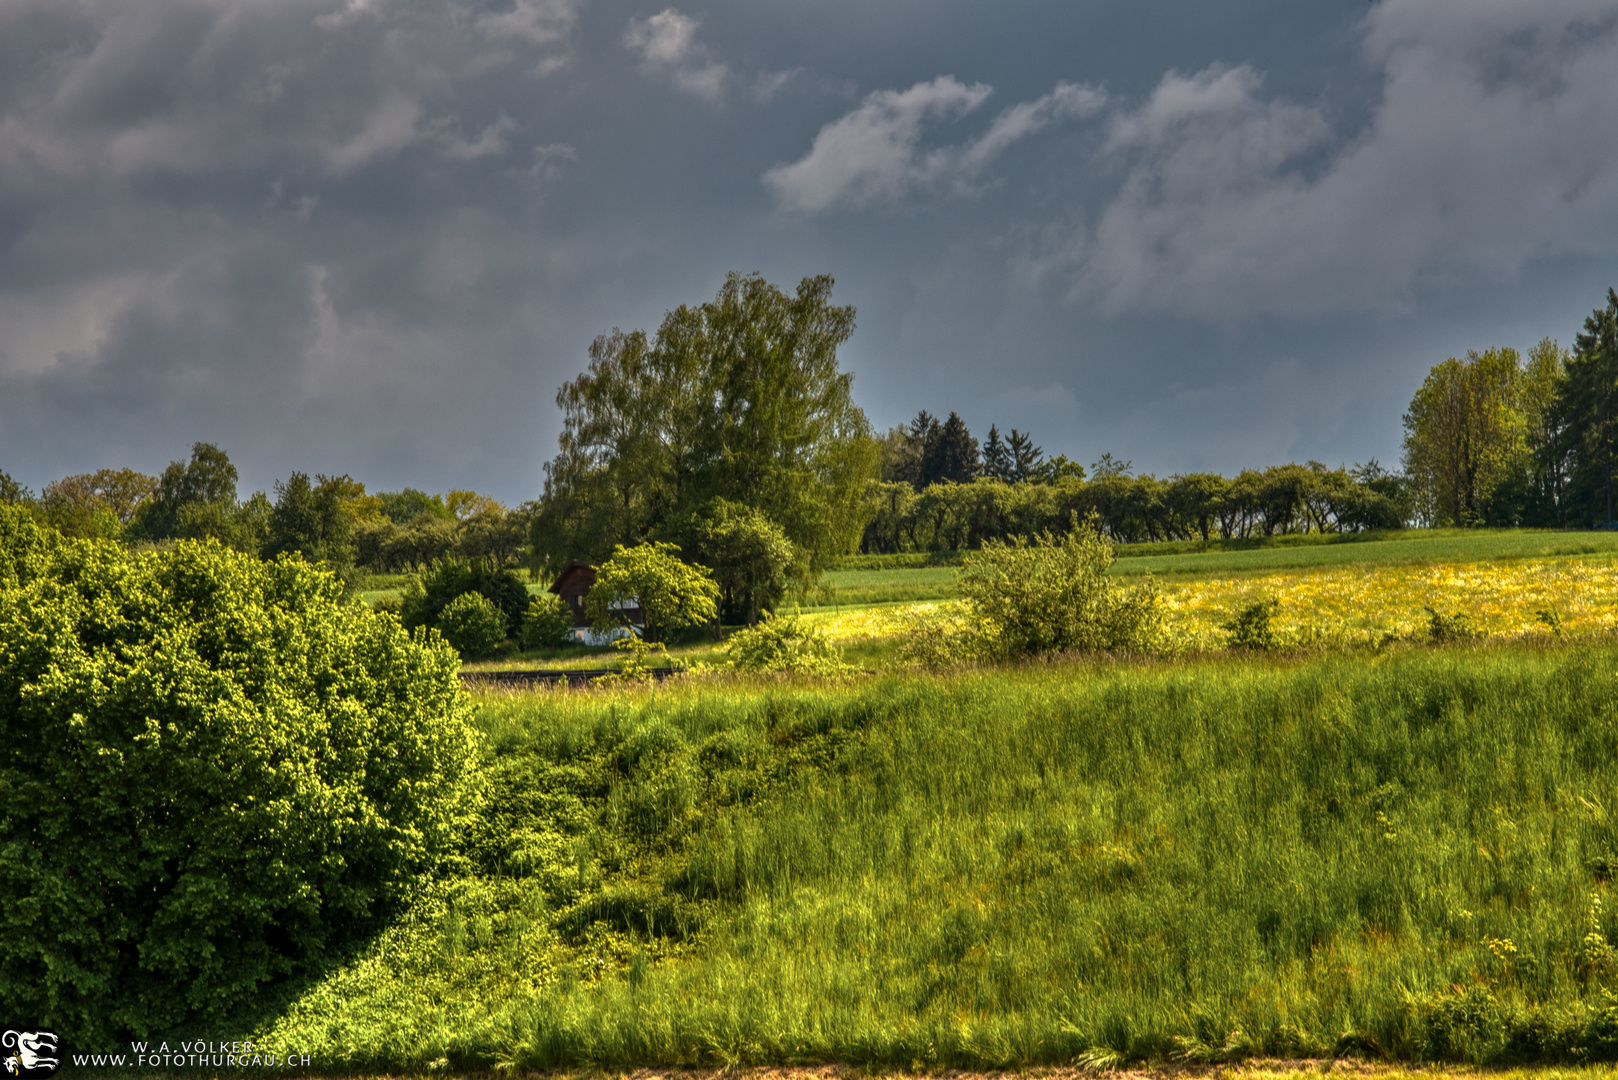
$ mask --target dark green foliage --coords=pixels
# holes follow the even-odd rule
[[[575,620],[573,611],[558,595],[547,592],[533,597],[524,616],[521,631],[521,643],[525,648],[558,646],[573,641],[573,632]]]
[[[223,450],[208,442],[194,443],[189,462],[170,462],[158,481],[155,493],[141,503],[129,523],[129,537],[156,541],[175,538],[198,539],[212,537],[239,549],[246,547],[237,535],[237,469]]]
[[[786,591],[798,554],[784,532],[762,513],[748,506],[717,498],[688,520],[680,531],[682,544],[692,560],[710,569],[721,591],[720,610],[726,620],[750,624],[757,622],[760,612],[774,609]]]
[[[353,521],[343,508],[343,500],[364,489],[346,476],[336,477],[318,476],[314,485],[306,473],[294,472],[286,482],[275,484],[276,499],[268,524],[268,537],[262,553],[268,558],[285,553],[298,552],[311,562],[325,562],[335,566],[353,565],[354,559]]]
[[[1035,479],[1042,463],[1043,449],[1034,445],[1030,436],[1013,428],[1007,441],[1007,454],[1009,458],[1009,476],[1004,478],[1013,483],[1023,483]]]
[[[403,599],[402,618],[406,627],[439,626],[439,618],[446,606],[464,593],[475,592],[494,603],[504,615],[506,635],[519,638],[530,599],[527,590],[516,573],[483,559],[467,559],[445,556],[432,563],[408,589]]]
[[[1009,483],[1015,479],[1013,456],[1001,439],[996,426],[992,424],[982,447],[981,475],[987,478]]]
[[[0,834],[0,1012],[54,1028],[88,1048],[189,1022],[219,1020],[244,1007],[260,990],[328,960],[394,910],[410,883],[445,853],[471,803],[476,745],[452,650],[410,637],[395,620],[341,602],[338,582],[298,560],[263,563],[210,542],[182,542],[169,553],[135,556],[108,542],[55,542],[0,509]]]
[[[1237,612],[1221,627],[1230,634],[1229,645],[1234,648],[1261,650],[1273,650],[1277,644],[1277,636],[1272,624],[1272,619],[1280,603],[1271,597],[1252,601]]]
[[[923,475],[925,483],[967,483],[976,478],[980,467],[980,458],[978,445],[963,420],[953,410],[939,430],[937,437],[924,458]]]
[[[506,619],[500,608],[477,592],[466,592],[450,601],[439,614],[437,625],[444,638],[465,658],[478,658],[489,655],[507,635]]]
[[[1618,423],[1618,292],[1609,287],[1606,306],[1594,310],[1575,339],[1573,353],[1560,386],[1555,408],[1561,426],[1557,448],[1565,448],[1570,473],[1566,494],[1568,523],[1583,527],[1607,521],[1614,460],[1613,442],[1618,435],[1614,428]]]
[[[0,503],[9,504],[24,504],[32,501],[32,494],[29,488],[14,480],[9,473],[0,469]]]

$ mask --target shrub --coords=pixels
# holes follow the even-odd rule
[[[505,637],[506,623],[504,615],[495,604],[477,592],[467,592],[456,598],[444,607],[439,617],[439,628],[444,638],[465,657],[474,658],[489,655]]]
[[[476,592],[496,605],[504,616],[505,624],[502,636],[518,637],[521,632],[523,618],[529,606],[529,594],[517,574],[485,559],[468,559],[446,556],[431,563],[408,588],[403,599],[402,616],[406,627],[428,626],[437,627],[444,608],[458,597],[468,592]]]
[[[1278,644],[1277,636],[1272,624],[1272,616],[1279,606],[1279,602],[1271,597],[1251,602],[1232,615],[1231,619],[1220,626],[1230,634],[1229,645],[1234,648],[1262,650],[1273,650]]]
[[[574,612],[557,594],[545,593],[536,596],[532,599],[524,616],[521,634],[521,642],[524,647],[553,647],[573,641]]]
[[[263,988],[328,959],[393,909],[411,882],[438,862],[474,805],[477,743],[452,649],[403,630],[396,619],[341,602],[340,583],[295,557],[268,564],[207,541],[184,541],[167,553],[134,555],[103,541],[47,541],[0,519],[0,847],[0,1013],[57,1029],[88,1046],[232,1014]]]
[[[1160,592],[1153,581],[1128,589],[1104,574],[1113,561],[1112,544],[1098,533],[1094,514],[1060,538],[1044,532],[1027,543],[1019,537],[1007,543],[992,540],[964,559],[958,585],[987,649],[1002,656],[1021,656],[1059,650],[1151,650],[1165,645],[1164,615]]]
[[[754,626],[736,631],[729,637],[728,652],[735,669],[746,672],[794,672],[827,675],[841,674],[850,670],[841,653],[821,632],[807,625],[797,616],[782,617],[766,613],[763,619]]]
[[[1429,616],[1428,633],[1430,641],[1436,644],[1442,644],[1469,641],[1481,636],[1472,618],[1464,612],[1443,612],[1431,607],[1425,608]]]

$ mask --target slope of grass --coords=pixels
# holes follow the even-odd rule
[[[1618,649],[1427,651],[1286,663],[1065,665],[842,685],[706,682],[628,693],[548,693],[480,698],[491,786],[487,811],[466,838],[463,873],[436,883],[376,946],[308,989],[258,1034],[268,1044],[307,1049],[322,1068],[537,1067],[818,1062],[995,1067],[1177,1056],[1193,1060],[1343,1052],[1410,1060],[1606,1060],[1618,1056],[1618,930],[1609,881],[1618,860]]]

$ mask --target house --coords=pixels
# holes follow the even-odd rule
[[[573,634],[576,639],[587,644],[604,644],[623,634],[621,629],[604,633],[594,630],[585,612],[585,598],[596,579],[596,567],[580,560],[573,560],[565,566],[547,590],[559,596],[573,612],[574,625]],[[645,619],[637,601],[616,602],[613,606],[626,612],[629,622],[638,627],[644,627]]]

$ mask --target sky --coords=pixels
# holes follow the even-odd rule
[[[584,369],[591,340],[615,327],[654,330],[668,309],[713,298],[728,272],[759,273],[788,291],[804,276],[829,272],[859,325],[839,356],[874,427],[956,410],[980,438],[993,423],[1088,465],[1106,452],[1157,475],[1302,461],[1398,463],[1402,412],[1430,366],[1468,350],[1570,340],[1618,276],[1618,0],[1162,0],[995,0],[679,0],[680,5],[583,0],[0,0],[0,468],[30,486],[108,466],[156,473],[200,440],[220,445],[240,468],[243,494],[301,472],[352,475],[373,490],[473,488],[512,504],[539,497],[562,419],[555,392]]]

